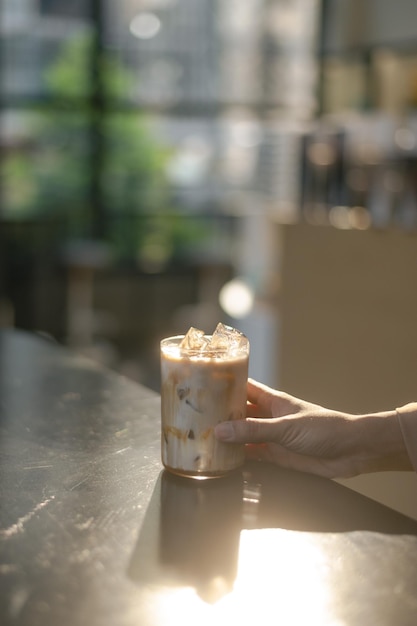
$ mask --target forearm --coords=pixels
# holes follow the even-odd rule
[[[396,409],[403,438],[405,446],[407,450],[410,461],[415,471],[417,471],[417,402],[413,402]]]

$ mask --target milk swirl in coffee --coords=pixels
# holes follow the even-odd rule
[[[214,426],[221,421],[244,418],[246,411],[246,385],[248,374],[249,340],[239,331],[219,323],[212,336],[192,327],[186,335],[164,339],[161,343],[161,377],[162,425],[161,440],[162,462],[166,468],[178,474],[197,477],[216,477],[236,468],[243,463],[244,451],[243,445],[219,443],[214,436]]]

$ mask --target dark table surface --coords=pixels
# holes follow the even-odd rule
[[[0,331],[0,625],[119,626],[213,624],[357,625],[417,624],[417,522],[329,480],[283,470],[268,464],[250,463],[226,478],[206,482],[178,478],[163,471],[160,461],[159,395],[114,373],[42,337],[13,330]]]

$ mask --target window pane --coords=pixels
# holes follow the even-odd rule
[[[91,3],[87,0],[72,0],[69,2],[66,0],[38,0],[40,13],[43,15],[64,17],[87,18],[91,16]]]
[[[0,54],[2,70],[1,85],[3,99],[7,102],[15,101],[21,106],[25,100],[15,100],[39,98],[54,92],[54,80],[50,75],[50,69],[61,56],[66,45],[74,39],[83,39],[91,26],[91,20],[89,23],[79,15],[67,17],[49,11],[43,14],[37,4],[29,1],[21,1],[14,5],[14,0],[8,0],[2,3],[0,19],[1,23]],[[78,55],[78,71],[91,67],[88,59],[85,55],[85,46]]]
[[[132,102],[149,106],[194,108],[196,112],[211,115],[218,113],[215,107],[226,105],[272,106],[277,108],[298,106],[304,115],[313,113],[315,104],[311,93],[316,71],[314,61],[318,1],[293,3],[281,0],[266,3],[262,0],[211,0],[196,2],[192,0],[155,0],[144,3],[138,0],[105,3],[105,16],[104,47],[131,70],[133,81],[126,95]]]

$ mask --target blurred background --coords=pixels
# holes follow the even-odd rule
[[[294,394],[332,407],[357,412],[382,410],[417,399],[417,3],[413,0],[215,0],[3,0],[0,11],[0,175],[0,324],[43,333],[154,389],[159,389],[159,339],[184,332],[192,325],[211,332],[219,320],[237,326],[251,339],[251,375]]]

